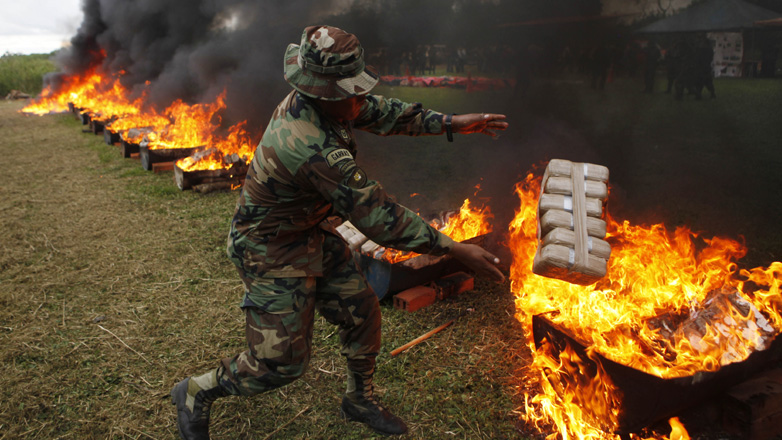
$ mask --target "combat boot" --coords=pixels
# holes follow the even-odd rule
[[[340,411],[343,417],[348,420],[364,423],[377,432],[386,435],[399,435],[407,432],[407,426],[401,419],[390,412],[379,404],[374,395],[374,390],[371,373],[363,375],[348,371],[348,390],[342,401]]]
[[[173,387],[171,392],[172,402],[177,408],[177,423],[180,437],[185,440],[209,440],[209,429],[210,409],[213,401],[228,394],[219,384],[220,369],[215,369],[203,375],[186,378]]]

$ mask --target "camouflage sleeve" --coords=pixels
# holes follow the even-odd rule
[[[444,114],[435,111],[424,109],[420,103],[406,103],[392,97],[388,99],[378,95],[368,95],[361,113],[354,123],[355,128],[381,135],[405,135],[414,136],[428,134],[442,134]]]
[[[311,157],[308,162],[301,166],[297,174],[311,185],[332,204],[335,211],[352,222],[363,233],[378,244],[396,249],[443,256],[453,248],[453,240],[429,225],[415,213],[393,200],[377,182],[368,179],[364,171],[357,166],[348,150],[341,148],[329,148]]]

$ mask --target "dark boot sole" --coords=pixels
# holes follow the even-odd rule
[[[339,409],[342,419],[349,422],[353,422],[360,423],[370,428],[374,432],[383,436],[402,435],[400,434],[393,434],[381,431],[374,428],[370,426],[358,419],[346,413],[343,408]]]
[[[376,433],[380,434],[384,436],[395,436],[402,435],[408,432],[406,428],[405,431],[397,433],[398,432],[391,432],[383,431],[374,427],[370,426],[366,421],[359,418],[345,411],[344,407],[340,406],[339,410],[342,418],[347,421],[360,423],[366,426],[371,429]]]

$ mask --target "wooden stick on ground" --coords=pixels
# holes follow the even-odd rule
[[[401,353],[411,347],[415,346],[437,333],[448,327],[456,321],[457,317],[447,322],[417,338],[392,351],[391,352],[391,357],[395,356]]]
[[[148,363],[151,364],[153,363],[150,361],[140,353],[131,347],[115,334],[109,330],[105,328],[100,325],[98,325],[99,328],[107,332],[113,336],[124,346],[136,354]]]
[[[272,438],[275,434],[289,425],[297,418],[304,413],[311,407],[307,406],[298,413],[292,418],[285,423],[276,428],[273,432],[269,433],[264,439],[264,440],[268,440]]]

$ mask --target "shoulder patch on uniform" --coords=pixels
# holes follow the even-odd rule
[[[340,161],[338,170],[341,175],[346,176],[357,166],[355,162],[351,160]]]
[[[332,151],[331,153],[327,154],[325,158],[327,163],[329,167],[332,167],[336,164],[346,159],[353,160],[353,157],[349,150],[343,148]]]
[[[356,166],[352,171],[347,179],[347,185],[354,188],[363,188],[368,180],[366,173],[360,168]]]

